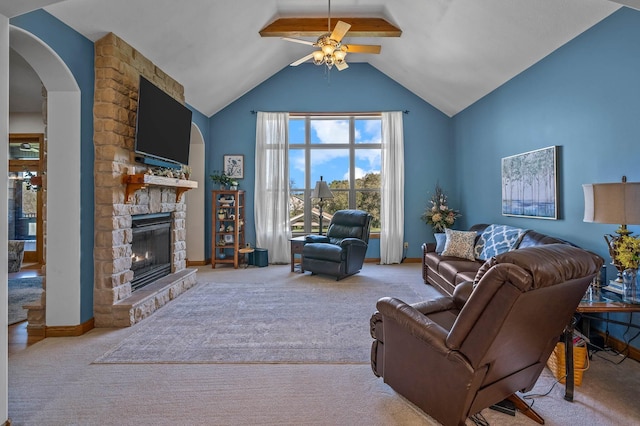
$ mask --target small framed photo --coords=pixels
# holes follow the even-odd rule
[[[226,175],[234,179],[244,179],[244,155],[224,155],[223,162],[223,168],[225,175]]]
[[[224,242],[227,244],[233,244],[234,242],[234,236],[230,234],[225,234],[224,237]]]

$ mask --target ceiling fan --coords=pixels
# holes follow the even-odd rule
[[[329,70],[335,65],[339,71],[346,69],[348,65],[345,60],[347,53],[360,53],[379,54],[381,50],[381,45],[367,45],[343,44],[342,40],[350,28],[350,24],[343,21],[338,21],[331,32],[331,15],[330,0],[328,0],[328,18],[327,33],[321,35],[316,42],[287,37],[281,38],[284,40],[313,46],[319,49],[309,54],[290,64],[292,66],[297,66],[311,59],[315,65],[320,65],[325,64]]]

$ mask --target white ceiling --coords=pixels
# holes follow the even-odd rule
[[[382,44],[382,53],[378,55],[350,54],[348,62],[367,62],[449,116],[453,116],[618,9],[622,3],[638,9],[639,0],[422,0],[332,0],[331,16],[382,17],[403,30],[401,38],[353,38],[355,44]],[[273,38],[261,38],[257,32],[278,17],[298,17],[327,16],[327,0],[194,0],[184,1],[160,0],[20,0],[0,0],[0,14],[13,16],[44,5],[46,10],[91,40],[96,40],[109,32],[115,33],[185,86],[186,101],[207,116],[214,114],[292,62],[311,52],[310,47]]]

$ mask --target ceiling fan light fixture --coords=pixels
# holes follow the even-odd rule
[[[323,40],[323,43],[319,44],[321,49],[325,55],[331,55],[334,51],[336,49],[336,45],[334,44],[332,40],[328,39],[327,40]]]
[[[315,65],[321,65],[323,64],[325,55],[324,55],[323,51],[319,50],[312,52],[313,56],[313,61]]]
[[[377,45],[353,45],[349,46],[342,44],[343,38],[351,28],[351,24],[339,20],[331,31],[331,6],[329,1],[329,6],[327,28],[328,32],[323,34],[318,37],[315,43],[309,41],[286,37],[282,38],[288,41],[304,44],[311,45],[319,49],[290,64],[292,66],[297,66],[311,58],[316,66],[326,65],[329,70],[335,65],[338,70],[343,70],[349,68],[345,60],[347,53],[371,53],[376,54],[380,53],[381,46]]]

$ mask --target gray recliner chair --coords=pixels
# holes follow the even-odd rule
[[[325,274],[335,276],[337,280],[354,274],[360,271],[363,265],[369,240],[371,215],[361,210],[340,210],[335,212],[328,228],[327,236],[315,235],[310,235],[306,237],[303,253],[302,267],[304,271],[309,271],[313,274]]]

